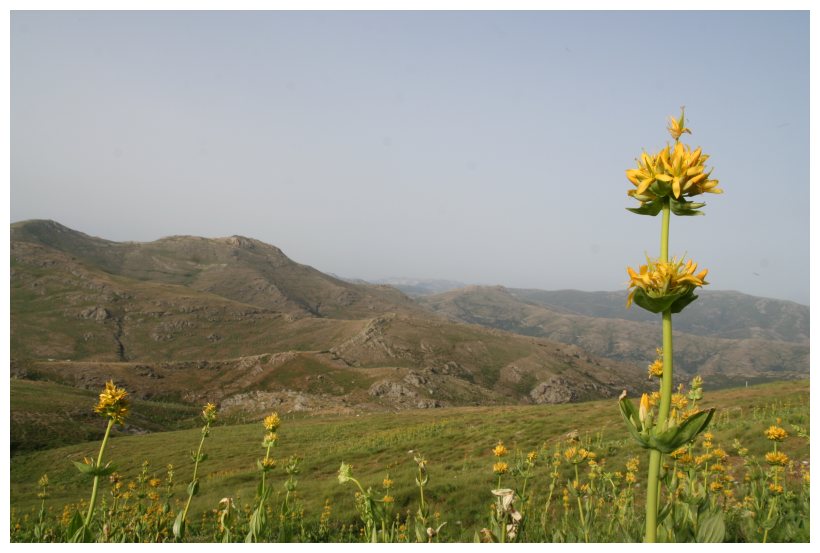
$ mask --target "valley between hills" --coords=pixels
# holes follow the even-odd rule
[[[427,295],[415,284],[410,296],[397,287],[344,280],[292,261],[277,247],[246,237],[212,238],[173,236],[147,243],[118,242],[92,237],[52,221],[36,220],[11,224],[11,379],[12,453],[54,445],[54,425],[67,416],[76,424],[60,444],[95,438],[103,429],[89,408],[88,398],[111,379],[153,410],[154,416],[130,421],[123,433],[140,433],[195,425],[198,410],[205,401],[217,403],[226,417],[237,421],[254,420],[275,409],[283,413],[338,414],[463,406],[564,403],[616,397],[624,388],[633,395],[650,388],[645,371],[660,341],[656,321],[638,309],[624,309],[624,293],[529,290],[471,286]],[[712,388],[809,377],[809,308],[796,303],[707,290],[675,323],[676,372],[682,383],[699,373]],[[42,401],[25,400],[33,394]]]

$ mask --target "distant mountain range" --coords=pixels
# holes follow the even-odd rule
[[[392,279],[394,286],[346,281],[294,262],[276,247],[241,236],[210,239],[178,235],[148,243],[114,242],[90,236],[53,222],[37,220],[11,224],[11,341],[12,375],[95,390],[111,377],[139,397],[189,402],[216,401],[229,411],[256,413],[269,409],[343,412],[357,410],[532,402],[563,402],[616,396],[624,387],[634,393],[649,387],[645,369],[660,342],[659,325],[637,309],[624,310],[624,294],[504,289],[499,287],[449,288],[460,283]],[[724,292],[707,293],[675,321],[677,362],[682,380],[698,371],[713,387],[775,379],[804,378],[808,375],[809,310],[803,305]]]

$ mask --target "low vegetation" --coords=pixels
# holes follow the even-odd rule
[[[227,426],[213,406],[204,407],[197,428],[135,436],[112,435],[106,443],[90,442],[15,455],[11,460],[11,540],[16,542],[89,540],[102,542],[143,541],[443,542],[486,541],[508,542],[537,541],[583,542],[642,541],[645,470],[613,400],[568,405],[484,407],[409,411],[355,416],[300,417],[270,414],[261,422]],[[663,459],[658,535],[660,541],[809,541],[809,383],[802,380],[708,393],[698,406],[717,408],[708,432]],[[117,403],[127,397],[108,387],[96,409],[114,423],[126,407],[131,418],[153,407],[147,403]],[[91,493],[93,481],[98,480],[97,493]]]

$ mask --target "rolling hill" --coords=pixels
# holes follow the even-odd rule
[[[348,283],[292,261],[275,247],[244,237],[217,238],[171,237],[148,243],[118,243],[92,237],[50,221],[29,221],[11,225],[11,341],[12,375],[97,391],[106,379],[113,378],[141,399],[186,402],[216,401],[239,412],[261,413],[271,408],[333,412],[508,403],[557,403],[615,396],[623,389],[637,390],[644,383],[640,373],[627,363],[595,356],[575,346],[454,321],[440,317],[391,287]]]
[[[676,367],[689,377],[697,373],[709,379],[712,385],[723,386],[778,379],[805,378],[809,371],[808,308],[791,303],[752,297],[730,292],[718,292],[704,295],[680,316],[674,319]],[[451,319],[579,346],[591,354],[644,367],[653,360],[655,348],[662,342],[657,318],[637,308],[627,311],[624,306],[624,296],[616,293],[549,292],[473,286],[441,294],[422,297],[419,301],[431,309]],[[740,321],[724,325],[723,321],[733,317]],[[749,308],[749,304],[760,306],[757,312]],[[617,318],[618,314],[634,319]]]

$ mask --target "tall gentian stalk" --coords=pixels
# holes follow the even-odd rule
[[[193,497],[199,492],[199,480],[197,476],[200,463],[206,460],[207,456],[202,450],[205,439],[209,436],[211,425],[216,421],[217,415],[217,410],[215,405],[209,402],[204,407],[201,415],[204,425],[201,430],[201,437],[198,448],[196,452],[191,451],[191,458],[194,463],[193,477],[187,488],[188,497],[184,509],[177,516],[173,525],[172,529],[175,539],[180,540],[184,538],[186,527],[187,516]]]
[[[100,477],[110,475],[115,469],[110,463],[103,465],[103,456],[112,429],[115,424],[123,425],[129,411],[129,403],[126,390],[116,387],[112,380],[105,383],[105,388],[99,395],[99,400],[93,411],[109,419],[96,461],[86,458],[83,463],[73,462],[79,471],[85,475],[93,477],[92,491],[87,512],[81,524],[72,523],[70,527],[72,536],[70,541],[77,542],[89,541],[91,537],[90,527],[95,509]]]
[[[711,171],[706,171],[705,163],[708,158],[699,147],[694,150],[678,141],[683,133],[692,133],[684,124],[684,111],[682,107],[680,118],[670,117],[669,131],[675,142],[653,155],[643,152],[636,168],[625,171],[627,178],[636,187],[627,194],[640,202],[639,207],[627,209],[636,214],[654,216],[662,213],[660,255],[657,259],[648,258],[637,270],[626,268],[630,278],[627,308],[633,303],[662,317],[662,341],[660,381],[660,399],[657,413],[653,412],[647,394],[643,394],[638,410],[623,393],[619,404],[629,430],[642,448],[649,449],[649,462],[647,488],[645,542],[656,542],[661,457],[693,439],[706,428],[715,409],[688,412],[680,422],[669,416],[673,390],[672,316],[697,299],[694,290],[709,283],[704,280],[708,270],[697,271],[697,264],[682,257],[669,257],[669,233],[671,214],[682,216],[702,215],[701,209],[706,204],[691,202],[687,198],[705,193],[722,193],[717,180],[710,179]]]

